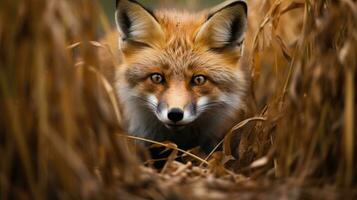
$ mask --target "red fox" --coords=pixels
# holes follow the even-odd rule
[[[152,12],[134,0],[117,0],[116,22],[119,33],[119,50],[122,55],[120,65],[116,71],[115,86],[123,112],[125,127],[129,134],[157,141],[170,141],[176,143],[180,148],[188,149],[199,145],[205,152],[210,152],[228,130],[236,123],[242,112],[246,107],[245,99],[249,85],[248,73],[246,68],[240,64],[245,34],[247,27],[247,3],[243,0],[233,0],[224,2],[211,10],[198,13],[190,13],[185,11],[163,10]]]

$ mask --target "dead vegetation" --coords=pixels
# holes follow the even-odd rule
[[[0,1],[0,199],[210,199],[356,199],[357,171],[356,140],[356,109],[357,2],[353,0],[295,0],[278,0],[250,1],[249,32],[246,44],[247,50],[245,63],[252,66],[252,94],[256,109],[254,117],[237,124],[222,142],[224,151],[212,153],[209,157],[198,158],[190,152],[185,152],[186,163],[173,161],[179,149],[171,144],[161,144],[174,150],[161,173],[142,165],[136,156],[130,141],[138,139],[124,136],[120,126],[120,114],[112,88],[102,74],[102,66],[109,64],[103,62],[99,50],[111,51],[106,44],[101,42],[98,30],[106,31],[110,29],[97,1],[46,0],[32,1],[19,0],[15,1]],[[234,140],[238,134],[240,139],[238,148],[230,148]],[[232,154],[239,158],[233,160]]]

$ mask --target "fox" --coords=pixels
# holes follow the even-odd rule
[[[249,86],[249,70],[241,61],[244,54],[244,42],[247,26],[248,7],[245,0],[235,0],[225,1],[211,9],[198,12],[182,11],[171,9],[162,9],[150,10],[135,0],[116,0],[116,6],[115,19],[118,32],[118,47],[120,55],[120,61],[115,70],[114,86],[122,112],[124,129],[131,135],[160,142],[167,141],[174,143],[180,148],[187,149],[198,147],[205,153],[209,153],[232,127],[241,119],[247,108],[246,98]]]

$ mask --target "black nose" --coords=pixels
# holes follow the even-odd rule
[[[174,108],[170,110],[168,114],[168,118],[172,121],[176,123],[177,122],[183,119],[184,114],[183,110],[182,110],[178,108]]]

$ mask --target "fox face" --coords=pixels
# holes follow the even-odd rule
[[[118,95],[123,108],[128,133],[156,140],[170,140],[177,143],[181,146],[192,146],[188,143],[198,143],[193,145],[210,146],[230,128],[239,111],[245,108],[244,97],[248,86],[247,81],[246,70],[239,65],[246,27],[247,9],[246,2],[239,0],[225,2],[208,12],[195,13],[181,12],[170,10],[151,12],[135,1],[122,0],[117,1],[116,22],[120,34],[119,41],[119,46],[122,56],[122,61],[116,73],[116,86]]]

